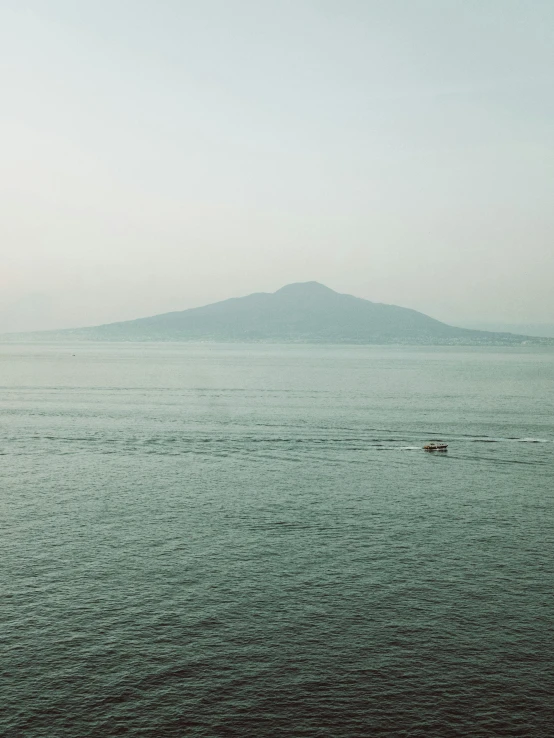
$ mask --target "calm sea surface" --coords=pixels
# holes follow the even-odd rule
[[[554,547],[554,351],[525,349],[419,349],[364,347],[77,344],[0,346],[0,735],[55,738],[93,736],[304,736],[342,738],[357,736],[554,736]],[[450,442],[448,454],[425,454],[421,444],[435,438]]]

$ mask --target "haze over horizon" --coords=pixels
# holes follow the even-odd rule
[[[548,2],[392,0],[388,3],[321,0],[166,2],[5,1],[0,8],[1,68],[5,113],[0,124],[2,146],[0,270],[0,332],[66,328],[114,322],[194,307],[254,292],[273,292],[288,283],[316,280],[340,292],[417,310],[452,325],[554,323],[552,213],[554,114],[554,5]]]

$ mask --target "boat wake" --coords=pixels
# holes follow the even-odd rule
[[[422,446],[389,446],[380,445],[376,446],[382,450],[401,451],[408,451],[415,450],[419,451],[422,450]]]

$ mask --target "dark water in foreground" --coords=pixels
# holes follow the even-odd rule
[[[371,348],[85,345],[73,346],[0,346],[1,681],[0,734],[4,736],[333,736],[550,736],[554,734],[553,671],[554,351]],[[425,454],[422,443],[435,437],[450,441],[448,454]]]

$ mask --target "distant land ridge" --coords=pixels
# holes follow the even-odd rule
[[[200,307],[143,318],[86,328],[3,335],[2,340],[63,340],[122,341],[182,341],[312,343],[433,345],[554,345],[554,339],[453,327],[412,309],[375,302],[337,292],[317,282],[288,284],[273,293],[256,293],[243,297],[230,299]]]

